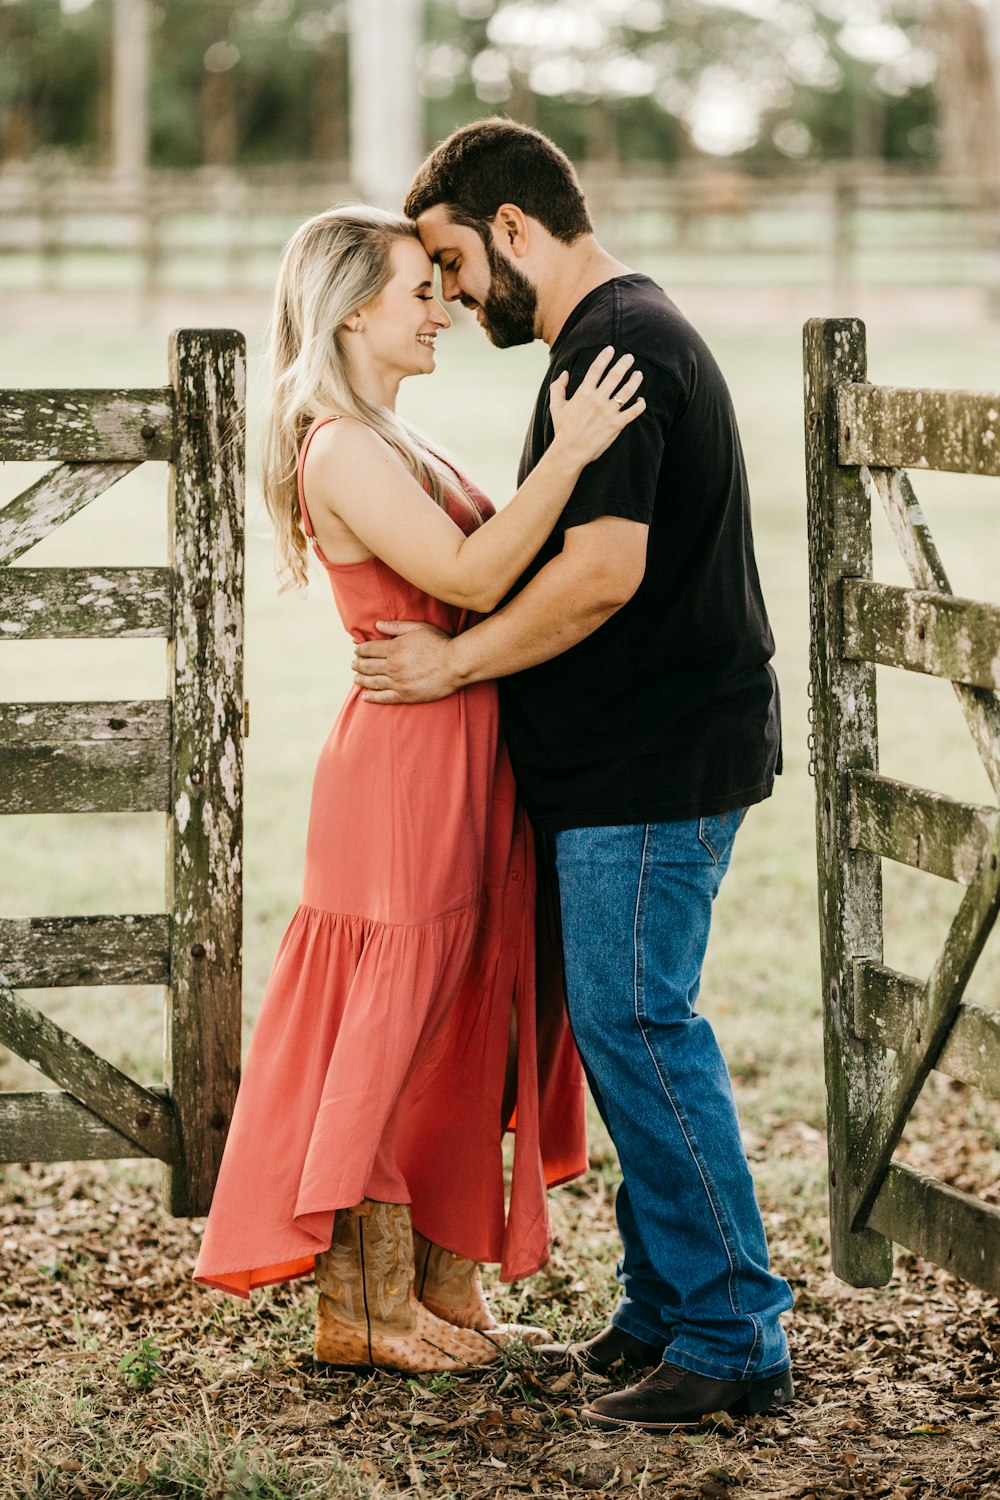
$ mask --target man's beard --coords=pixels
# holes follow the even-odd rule
[[[486,236],[484,243],[491,275],[490,286],[483,309],[484,331],[495,346],[503,348],[530,343],[536,338],[535,323],[537,308],[537,291],[529,279],[501,255],[492,242],[491,237]]]

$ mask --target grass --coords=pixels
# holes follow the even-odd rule
[[[807,603],[798,331],[796,324],[730,331],[699,318],[733,389],[751,476],[758,559],[777,642],[785,728],[785,770],[773,799],[748,817],[722,894],[704,985],[704,1006],[720,1030],[747,1109],[766,1090],[766,1111],[822,1123],[811,788],[806,772]],[[319,572],[305,598],[275,593],[267,522],[254,484],[248,495],[246,670],[252,729],[246,748],[246,1012],[248,1035],[275,948],[297,899],[313,765],[348,681],[349,647]],[[162,902],[161,820],[157,815],[8,818],[0,826],[0,913],[42,913],[158,910]],[[522,426],[545,368],[542,346],[497,354],[464,319],[445,340],[437,376],[403,386],[402,409],[455,452],[487,491],[501,500],[511,493]],[[126,330],[100,320],[100,303],[68,302],[77,337],[67,338],[49,303],[36,323],[26,316],[14,331],[10,375],[24,385],[161,383],[166,342],[155,318]],[[945,791],[988,800],[989,791],[947,684],[881,672],[884,769]],[[164,649],[160,642],[0,643],[5,697],[157,696],[164,690]],[[34,563],[159,561],[166,547],[163,471],[147,465],[66,525],[25,559]],[[925,475],[918,484],[957,590],[996,598],[995,546],[1000,520],[998,481]],[[161,1072],[160,1009],[157,991],[43,993],[36,1001],[136,1076],[153,1081]],[[889,326],[883,331],[869,318],[872,376],[885,382],[988,386],[996,377],[1000,328],[988,327],[972,342],[964,329],[933,336]],[[918,973],[927,967],[955,892],[913,872],[892,870],[886,879],[893,961]],[[263,301],[232,308],[251,340],[251,448],[256,434]],[[876,527],[880,577],[902,582],[888,528]],[[2,499],[20,490],[41,466],[8,466]],[[30,1086],[34,1073],[4,1056],[0,1073],[7,1086]],[[225,321],[214,307],[193,309],[187,321]]]
[[[794,1262],[820,1263],[824,1255],[823,1089],[811,782],[806,773],[807,581],[797,314],[753,324],[732,296],[692,292],[677,299],[692,310],[731,383],[747,454],[760,570],[775,632],[784,711],[786,769],[773,798],[747,818],[719,904],[701,1000],[729,1059],[769,1234]],[[76,1350],[72,1380],[40,1370],[7,1391],[27,1429],[42,1413],[55,1456],[34,1494],[68,1493],[74,1471],[54,1467],[88,1450],[87,1473],[94,1494],[382,1495],[389,1481],[326,1446],[323,1471],[299,1468],[270,1442],[259,1405],[229,1400],[225,1425],[161,1381],[158,1352],[176,1377],[178,1347],[137,1312],[127,1342],[108,1350],[72,1240],[40,1244],[34,1263],[52,1295],[66,1296],[66,1329]],[[252,728],[246,751],[245,1029],[248,1038],[275,949],[297,901],[313,765],[349,680],[350,649],[318,569],[306,598],[276,594],[269,536],[256,487],[251,484],[247,514],[247,682]],[[173,324],[233,323],[251,340],[251,441],[256,435],[263,300],[162,302],[129,323],[119,302],[98,297],[42,299],[14,309],[4,384],[154,386],[165,382],[166,330]],[[163,902],[162,819],[151,816],[9,818],[0,821],[0,915],[158,910]],[[511,492],[524,423],[546,364],[541,347],[498,354],[463,319],[443,342],[439,375],[404,387],[402,410],[456,453],[473,477],[499,501]],[[552,1317],[566,1333],[594,1328],[612,1299],[614,1157],[596,1125],[586,1214],[571,1191],[554,1197],[559,1243],[546,1277],[512,1294],[506,1315],[532,1321]],[[955,795],[992,800],[948,685],[879,672],[884,771]],[[166,671],[162,642],[0,643],[0,681],[6,699],[160,696]],[[295,1288],[265,1294],[250,1308],[199,1294],[193,1369],[206,1390],[245,1366],[254,1393],[309,1337]],[[998,387],[1000,326],[948,327],[930,305],[935,330],[904,326],[873,300],[868,313],[871,376],[884,383]],[[158,563],[165,555],[164,474],[152,467],[135,473],[25,558],[25,563]],[[154,989],[40,991],[33,1001],[136,1077],[153,1083],[162,1076],[162,999]],[[925,475],[917,485],[957,591],[996,601],[1000,481]],[[929,877],[896,868],[886,872],[887,962],[915,974],[926,974],[960,893]],[[934,1087],[918,1109],[919,1165],[938,1171],[950,1148],[933,1121],[944,1098],[951,1133],[1000,1144],[997,1110],[976,1095],[957,1100]],[[139,1162],[80,1168],[80,1220],[100,1181],[155,1203],[159,1168]],[[994,934],[973,984],[972,996],[994,1005],[1000,964]],[[876,516],[877,573],[888,582],[905,582],[888,529]],[[47,1087],[27,1064],[0,1049],[0,1088]],[[10,466],[0,477],[0,504],[26,486],[42,466]],[[191,1273],[192,1245],[181,1238],[172,1274],[178,1288]],[[131,1390],[113,1368],[131,1353],[147,1391]],[[118,1379],[122,1410],[87,1406]],[[404,1445],[396,1470],[421,1471]]]

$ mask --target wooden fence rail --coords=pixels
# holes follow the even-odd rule
[[[0,813],[162,812],[166,853],[165,910],[162,914],[0,918],[0,1042],[39,1068],[58,1089],[0,1094],[0,1161],[150,1156],[166,1163],[168,1207],[177,1216],[207,1212],[238,1085],[241,1042],[243,506],[245,347],[241,334],[226,330],[179,331],[169,340],[170,386],[154,391],[0,391],[0,460],[54,460],[58,466],[0,510],[0,626],[4,639],[162,637],[167,645],[167,697],[145,702],[0,702]],[[157,568],[29,568],[11,564],[143,461],[166,463],[171,565]],[[165,1087],[137,1083],[29,1003],[16,989],[137,984],[164,986],[167,1006]]]
[[[879,170],[844,161],[777,173],[633,166],[624,170],[584,165],[582,181],[601,237],[624,258],[671,255],[687,279],[717,278],[720,262],[728,261],[727,280],[784,286],[789,282],[825,288],[835,307],[847,306],[857,285],[898,285],[903,256],[910,285],[982,287],[993,310],[1000,308],[1000,205],[995,190],[976,179],[957,179],[928,168]],[[72,262],[115,259],[148,295],[181,282],[203,288],[208,260],[213,286],[233,290],[271,286],[282,246],[297,224],[328,206],[358,197],[344,162],[323,169],[299,162],[289,167],[153,169],[125,182],[102,169],[20,165],[0,172],[0,256],[24,260],[23,270],[46,289],[56,289],[79,274]]]
[[[875,664],[950,678],[996,796],[1000,793],[1000,607],[955,596],[904,467],[1000,475],[1000,394],[885,388],[867,384],[866,330],[857,320],[814,320],[805,328],[805,396],[810,555],[812,768],[815,772],[822,978],[824,995],[832,1247],[835,1272],[854,1285],[882,1285],[891,1276],[893,1240],[997,1295],[1000,1291],[1000,1209],[892,1160],[911,1109],[933,1068],[1000,1098],[1000,1011],[966,1003],[963,995],[1000,909],[1000,807],[968,803],[879,775]],[[881,859],[891,859],[959,883],[965,892],[935,964],[925,981],[896,972],[883,965]],[[876,498],[884,505],[914,586],[905,590],[872,580],[871,505]]]

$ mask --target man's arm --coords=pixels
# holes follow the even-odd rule
[[[563,548],[505,608],[453,639],[430,627],[388,621],[390,639],[357,644],[353,671],[367,701],[391,704],[434,701],[472,683],[513,674],[559,655],[595,631],[634,595],[645,570],[648,525],[618,517],[604,516],[566,531]]]

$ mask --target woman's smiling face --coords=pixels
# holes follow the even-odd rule
[[[431,373],[435,367],[435,340],[438,332],[451,326],[451,319],[435,294],[433,265],[418,238],[397,239],[391,250],[392,277],[377,298],[359,310],[359,319],[365,326],[362,334],[366,355],[385,372],[397,376]],[[357,325],[353,321],[347,325],[350,330]]]

